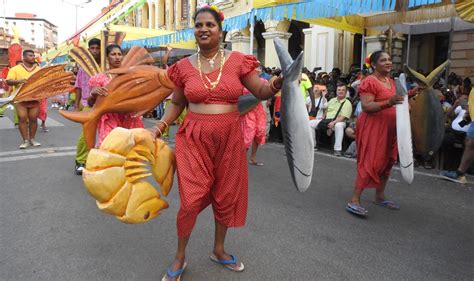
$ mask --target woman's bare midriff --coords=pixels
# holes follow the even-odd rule
[[[237,104],[209,104],[201,103],[197,104],[193,103],[189,103],[188,108],[188,110],[195,113],[204,114],[221,114],[234,112],[238,111],[238,107]]]

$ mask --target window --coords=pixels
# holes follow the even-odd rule
[[[184,19],[188,19],[189,17],[189,11],[190,13],[189,4],[189,0],[181,0],[181,5],[182,17],[183,21]]]

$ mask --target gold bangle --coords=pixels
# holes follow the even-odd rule
[[[168,127],[169,129],[169,126],[167,122],[162,120],[158,120],[157,122],[161,122],[161,123],[165,124],[165,131]]]
[[[153,127],[160,133],[160,138],[162,136],[162,132],[158,126]],[[156,138],[156,134],[155,132],[155,136]]]
[[[281,90],[281,88],[279,88],[275,87],[274,82],[277,78],[273,79],[270,81],[270,89],[275,93]]]

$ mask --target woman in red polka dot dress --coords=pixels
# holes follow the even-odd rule
[[[228,227],[239,227],[244,225],[246,220],[248,195],[248,180],[246,155],[241,128],[237,102],[245,86],[258,98],[264,100],[270,98],[281,88],[282,78],[278,78],[269,83],[262,83],[255,70],[260,65],[255,57],[237,52],[231,52],[221,48],[223,14],[214,7],[204,6],[197,11],[194,17],[194,33],[199,49],[197,53],[174,64],[168,71],[169,76],[176,86],[171,103],[162,119],[156,123],[157,136],[166,129],[167,125],[177,119],[183,109],[187,107],[188,112],[176,135],[176,149],[177,169],[180,200],[180,207],[177,217],[178,248],[173,264],[168,268],[163,280],[179,280],[185,268],[185,249],[199,213],[208,206],[212,205],[216,225],[214,249],[210,259],[233,271],[243,271],[244,265],[224,250],[224,242]]]

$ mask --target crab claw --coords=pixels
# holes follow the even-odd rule
[[[175,168],[176,168],[176,163],[175,156],[172,150],[160,139],[156,139],[156,153],[155,162],[151,164],[151,169],[153,176],[160,186],[161,192],[166,197],[169,193],[173,184]]]

